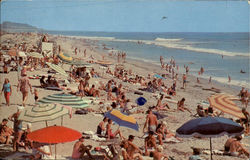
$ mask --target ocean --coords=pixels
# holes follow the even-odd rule
[[[228,76],[232,78],[230,85],[250,88],[249,83],[250,79],[249,74],[249,59],[250,55],[249,40],[249,33],[172,33],[150,33],[134,32],[130,33],[108,32],[53,32],[49,34],[58,34],[74,36],[82,36],[91,39],[98,40],[100,46],[106,43],[106,47],[115,50],[127,52],[127,57],[153,63],[160,65],[159,57],[163,56],[165,64],[169,62],[171,58],[175,60],[179,67],[181,73],[184,73],[184,65],[189,66],[190,70],[190,74],[198,76],[198,72],[202,66],[205,70],[203,75],[199,77],[208,79],[211,76],[213,80],[223,83],[228,84]],[[247,73],[240,73],[241,70]]]

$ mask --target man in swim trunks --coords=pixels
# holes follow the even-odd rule
[[[186,74],[183,74],[183,78],[182,76],[183,80],[183,87],[185,90],[186,86],[187,80]]]
[[[148,132],[152,131],[154,133],[156,130],[157,124],[158,126],[157,117],[153,114],[151,109],[150,109],[146,112],[148,112],[148,115],[147,115],[145,124],[143,130],[144,133],[145,131],[145,129],[148,124]]]

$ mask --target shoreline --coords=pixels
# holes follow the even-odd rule
[[[250,89],[250,87],[248,84],[248,82],[241,80],[236,80],[232,79],[230,83],[228,81],[228,77],[220,77],[216,76],[218,77],[212,77],[212,81],[216,83],[218,83],[225,87],[226,86],[227,86],[233,89],[239,90],[243,87]],[[62,36],[73,38],[82,39],[86,39],[86,38],[90,40],[98,41],[99,46],[103,42],[105,42],[105,39],[109,41],[113,41],[111,40],[116,37],[97,37],[84,36],[78,35],[80,36],[72,36],[64,35]],[[147,59],[141,59],[140,57],[136,57],[132,58],[133,56],[131,55],[127,57],[132,60],[136,60],[141,61],[146,63],[150,63],[153,65],[158,65],[156,64],[161,62],[154,61]],[[189,74],[195,77],[195,78],[199,77],[199,79],[204,79],[208,81],[210,75],[202,75],[200,76],[195,73],[191,73]],[[179,75],[185,72],[184,71],[184,70],[181,66],[181,70],[183,71],[179,71]],[[112,47],[114,51],[119,51],[113,45]],[[136,43],[137,40],[134,40],[133,43]],[[212,54],[210,53],[201,53],[204,54]],[[102,51],[103,52],[107,52],[106,50]],[[192,69],[190,69],[190,72],[192,72]],[[124,41],[128,41],[126,40],[124,39]],[[99,41],[103,41],[102,42],[99,42]],[[112,50],[107,50],[110,51]],[[245,73],[248,74],[250,73]],[[247,57],[249,57],[248,55]],[[198,69],[197,67],[196,69]]]

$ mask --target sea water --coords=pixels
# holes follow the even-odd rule
[[[197,76],[201,67],[205,68],[205,71],[201,78],[208,78],[211,76],[213,80],[228,84],[250,88],[249,83],[250,79],[249,74],[249,33],[172,33],[141,33],[132,32],[134,33],[102,32],[64,32],[63,35],[82,36],[89,39],[94,39],[99,41],[100,47],[105,44],[107,48],[127,52],[127,57],[142,60],[156,64],[160,64],[159,57],[163,56],[165,64],[169,62],[171,58],[174,59],[179,66],[180,72],[184,72],[184,65],[189,66],[190,70],[190,74]],[[228,83],[228,75],[232,79],[230,83]],[[240,73],[241,70],[247,73]]]

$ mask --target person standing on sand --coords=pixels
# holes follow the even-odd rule
[[[86,55],[87,53],[86,54],[86,49],[84,49],[84,57],[88,56]]]
[[[7,78],[6,77],[3,85],[1,95],[3,91],[4,93],[4,94],[7,106],[11,105],[10,104],[9,100],[12,93],[12,89],[10,83],[9,84],[9,79]]]
[[[28,90],[30,87],[30,91],[32,94],[32,87],[30,83],[28,77],[27,79],[27,75],[28,74],[24,73],[22,78],[19,80],[17,88],[17,92],[19,91],[19,87],[22,94],[22,104],[25,108],[25,104],[28,97]]]
[[[187,78],[186,74],[183,74],[183,78],[182,76],[183,82],[183,88],[185,89],[186,88]]]
[[[228,82],[230,83],[231,82],[231,78],[229,74],[228,76]]]
[[[211,83],[212,77],[210,75],[209,81],[209,85]]]
[[[143,132],[145,132],[145,129],[148,124],[148,132],[153,131],[151,132],[155,132],[158,124],[157,117],[153,114],[151,109],[150,108],[147,112],[148,114],[146,118],[146,121],[144,125]]]
[[[19,118],[19,116],[21,112],[22,109],[23,111],[23,107],[19,106],[16,113],[15,113],[8,117],[8,119],[14,123],[14,128],[13,126],[14,132],[13,148],[14,151],[17,151],[18,149],[18,145],[21,145],[20,142],[21,137],[23,133],[22,126],[22,121],[17,119]]]

